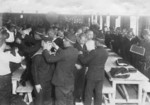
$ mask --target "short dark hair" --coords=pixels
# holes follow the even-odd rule
[[[2,29],[1,28],[0,33],[6,40],[9,36],[9,33],[4,29]]]

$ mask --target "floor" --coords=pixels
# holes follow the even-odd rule
[[[137,95],[136,88],[138,87],[134,86],[131,86],[127,85],[126,88],[130,97],[128,98],[133,99],[137,99]],[[120,103],[116,104],[117,105],[139,105],[137,104],[131,104],[123,103],[125,104],[122,103],[118,104]],[[121,94],[120,95],[119,91],[117,91],[117,94],[116,98],[123,98]],[[145,105],[150,105],[150,102],[147,101]],[[76,103],[76,105],[83,105],[83,103]],[[104,103],[101,105],[112,105],[110,104],[104,104]]]

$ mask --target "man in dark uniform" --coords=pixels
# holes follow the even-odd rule
[[[150,79],[150,33],[149,29],[144,29],[142,36],[143,39],[142,39],[140,43],[141,43],[141,46],[145,48],[145,53],[144,58],[143,56],[144,62],[146,64],[140,65],[145,67],[142,68],[144,68],[142,72],[143,73]]]
[[[130,49],[131,45],[136,44],[138,41],[139,40],[135,37],[134,36],[132,32],[133,31],[129,31],[128,33],[124,38],[123,42],[124,46],[123,44],[124,51],[124,55],[125,53],[124,58],[124,59],[130,63],[132,65],[133,65],[135,61],[134,61],[132,52],[130,52]]]
[[[52,103],[51,92],[52,94],[52,88],[51,81],[53,74],[54,68],[54,64],[52,63],[47,63],[43,56],[42,55],[43,48],[41,47],[32,57],[32,63],[31,70],[33,71],[31,71],[33,78],[35,89],[35,105],[51,105],[48,103]],[[43,41],[42,42],[43,44]]]
[[[65,38],[64,41],[64,45],[65,49],[63,50],[57,48],[58,46],[56,48],[56,44],[53,44],[58,51],[57,51],[55,55],[48,54],[51,52],[49,52],[52,47],[53,46],[46,43],[45,42],[44,48],[43,55],[47,62],[52,63],[57,62],[56,68],[54,72],[53,79],[52,77],[52,82],[55,86],[56,105],[73,105],[73,101],[74,81],[74,74],[75,64],[77,60],[78,54],[78,50],[73,47],[73,45],[76,41],[76,37],[74,35],[70,35],[70,33],[68,33]]]
[[[74,93],[75,97],[75,101],[77,102],[84,101],[82,100],[83,96],[84,90],[85,85],[84,87],[85,83],[85,76],[86,66],[84,65],[82,65],[82,69],[78,70],[75,71],[75,89]],[[79,40],[75,43],[74,47],[78,49],[78,51],[82,51],[85,55],[87,52],[86,45],[85,44],[87,39],[85,34],[81,34],[80,36],[79,34]],[[79,60],[77,61],[80,65],[81,64]]]
[[[90,49],[89,47],[88,49],[89,46],[87,46],[88,52],[89,50],[89,54],[87,56],[81,55],[79,57],[80,61],[84,64],[87,65],[88,69],[86,76],[87,81],[85,91],[85,98],[84,105],[91,105],[92,101],[92,97],[94,93],[94,105],[101,105],[102,101],[102,90],[104,75],[104,69],[105,63],[108,57],[108,55],[105,49],[101,46],[99,45],[101,45],[99,41],[96,41],[97,48],[95,50],[95,43],[91,41],[91,42],[85,44],[90,45]]]

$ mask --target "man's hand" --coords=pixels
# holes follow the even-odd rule
[[[78,70],[82,69],[82,66],[78,64],[75,64],[75,66]]]
[[[37,93],[40,93],[40,90],[42,90],[42,88],[40,84],[36,85],[35,86]]]
[[[57,43],[53,42],[52,43],[53,47],[57,50],[59,49],[59,46],[55,44]]]
[[[80,50],[78,54],[83,54],[82,50],[81,52]]]

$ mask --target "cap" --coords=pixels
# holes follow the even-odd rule
[[[40,36],[42,40],[46,41],[44,42],[50,41],[54,40],[53,39],[47,35],[43,35],[45,36]]]
[[[65,32],[65,38],[70,42],[74,44],[75,42],[76,44],[76,36],[71,33],[67,32],[66,34]]]

